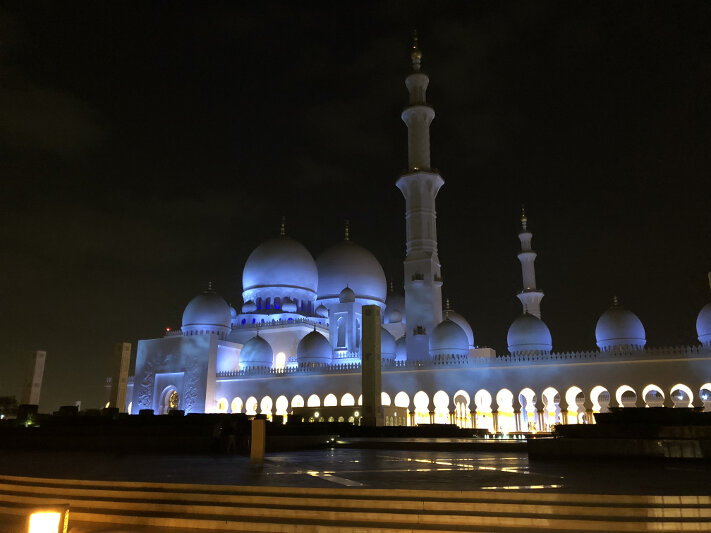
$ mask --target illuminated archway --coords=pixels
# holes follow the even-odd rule
[[[449,424],[449,396],[445,391],[440,390],[433,395],[433,400],[435,415],[434,422],[438,424]]]
[[[609,407],[610,395],[609,391],[605,387],[598,385],[592,388],[590,394],[590,399],[592,403],[593,413],[605,413],[609,411]]]
[[[585,415],[584,402],[585,396],[581,388],[577,386],[572,386],[565,392],[565,399],[568,406],[568,411],[567,416],[569,424],[583,423]]]
[[[298,395],[294,396],[291,402],[291,407],[294,408],[299,408],[304,407],[305,403],[303,398],[301,395]]]
[[[542,393],[542,398],[544,405],[544,417],[545,431],[550,431],[554,424],[561,423],[560,410],[560,396],[557,390],[553,387],[547,387]]]
[[[627,385],[621,385],[617,390],[615,394],[616,399],[618,404],[622,407],[636,407],[636,402],[637,396],[635,390],[631,386]]]
[[[335,395],[331,393],[327,395],[324,399],[323,405],[324,407],[328,407],[337,406],[337,399]]]
[[[229,403],[227,399],[223,397],[218,400],[217,405],[217,412],[220,413],[227,413],[229,405]]]
[[[486,389],[481,389],[476,392],[474,398],[476,413],[476,422],[477,428],[485,428],[492,432],[494,432],[491,406],[492,402],[491,394]]]
[[[320,399],[318,395],[314,394],[313,394],[308,398],[307,403],[307,407],[320,407],[321,405]]]
[[[684,384],[678,383],[671,388],[670,395],[674,403],[674,407],[692,407],[693,397],[693,393],[690,388]]]
[[[363,394],[359,395],[358,400],[358,406],[362,406],[362,402],[363,398],[362,399],[362,395]]]
[[[430,424],[429,407],[429,398],[427,394],[423,391],[419,391],[414,395],[413,401],[415,408],[415,424]]]
[[[699,396],[702,401],[704,405],[704,410],[707,411],[711,410],[711,383],[706,383],[700,387]]]
[[[505,388],[498,391],[496,397],[497,409],[498,431],[501,433],[510,433],[516,431],[516,422],[514,418],[513,407],[513,395],[511,391]]]
[[[342,396],[341,401],[341,406],[354,406],[355,404],[355,400],[354,396],[350,393],[346,393]]]
[[[384,406],[391,406],[392,402],[390,397],[388,393],[387,393],[383,391],[381,393],[381,405]]]
[[[519,403],[521,406],[521,427],[522,431],[535,433],[539,430],[538,425],[536,403],[537,397],[534,391],[530,388],[526,387],[519,392]]]
[[[275,359],[274,368],[277,369],[281,369],[285,368],[287,360],[286,354],[284,352],[280,352],[275,355]]]
[[[261,399],[260,405],[260,413],[266,415],[267,415],[267,419],[271,420],[272,415],[273,401],[270,396],[266,396]]]
[[[277,398],[276,403],[276,415],[287,416],[288,414],[289,404],[288,397],[282,395]]]
[[[247,399],[245,403],[245,410],[247,415],[252,416],[257,415],[258,404],[258,400],[252,396]]]
[[[231,405],[231,412],[234,413],[241,413],[242,411],[243,406],[243,402],[241,398],[240,397],[236,397],[232,400]]]
[[[665,395],[662,389],[658,386],[654,384],[649,384],[645,386],[642,392],[642,397],[647,407],[662,407],[664,403]]]
[[[470,401],[470,397],[466,390],[459,390],[454,394],[453,398],[455,409],[455,422],[459,427],[466,428],[471,428],[471,418],[469,409]]]

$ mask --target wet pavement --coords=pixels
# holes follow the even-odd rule
[[[666,494],[711,494],[711,463],[698,461],[667,462],[634,460],[602,461],[596,459],[556,461],[529,461],[527,454],[518,452],[415,451],[335,448],[329,449],[267,454],[263,469],[257,471],[250,469],[248,457],[216,455],[171,455],[0,451],[0,474],[73,479],[193,483],[267,486],[381,488],[450,490],[534,490],[591,493]]]

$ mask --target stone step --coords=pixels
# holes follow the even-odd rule
[[[245,531],[459,531],[485,530],[516,531],[566,530],[589,531],[711,531],[711,496],[664,496],[596,495],[531,492],[434,491],[360,489],[323,489],[280,487],[243,487],[152,483],[106,482],[27,478],[0,476],[0,513],[15,515],[26,514],[28,508],[53,504],[70,503],[72,522]]]

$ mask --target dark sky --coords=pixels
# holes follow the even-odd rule
[[[230,303],[240,304],[242,266],[253,247],[278,232],[281,215],[286,215],[289,234],[306,245],[315,256],[342,237],[343,220],[350,219],[352,238],[378,256],[388,276],[401,285],[404,248],[404,202],[394,183],[406,165],[406,129],[399,115],[408,98],[403,81],[408,72],[411,28],[419,28],[424,69],[431,77],[429,99],[438,114],[432,126],[432,160],[446,182],[438,197],[438,230],[445,294],[473,326],[477,343],[505,351],[507,326],[522,311],[515,294],[521,287],[517,232],[520,207],[525,202],[534,239],[538,282],[546,295],[541,306],[557,351],[593,348],[595,322],[615,294],[644,321],[650,346],[695,343],[695,316],[708,298],[706,273],[711,267],[711,186],[711,2],[525,2],[399,2],[318,4],[289,2],[4,2],[0,10],[0,229],[2,273],[0,280],[0,394],[19,394],[30,349],[48,350],[41,409],[47,411],[81,398],[85,407],[100,406],[113,343],[160,336],[166,326],[179,327],[183,306],[211,280]]]

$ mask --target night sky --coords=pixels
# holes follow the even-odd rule
[[[593,349],[595,323],[615,294],[643,320],[649,346],[696,344],[695,318],[709,297],[706,274],[711,268],[711,97],[711,2],[401,2],[324,4],[287,2],[16,2],[3,2],[0,13],[0,228],[2,276],[0,280],[0,395],[20,394],[29,351],[48,350],[41,411],[82,400],[84,407],[100,407],[114,343],[139,339],[161,336],[166,327],[179,327],[184,306],[211,281],[229,302],[240,305],[242,267],[252,249],[278,232],[282,214],[287,217],[287,232],[315,255],[342,238],[344,219],[350,219],[352,240],[372,250],[396,285],[402,286],[404,247],[404,201],[394,183],[406,166],[406,127],[401,121],[412,29],[419,28],[424,70],[431,76],[428,98],[437,114],[431,129],[433,163],[446,181],[437,198],[439,244],[445,296],[471,322],[477,343],[505,352],[507,327],[522,309],[515,295],[522,286],[517,237],[521,204],[525,203],[534,237],[538,283],[545,293],[541,308],[557,351]]]

